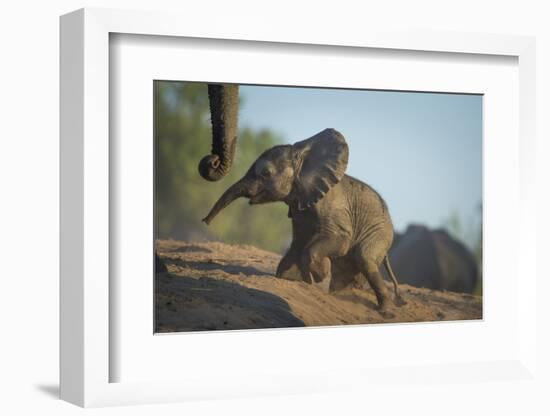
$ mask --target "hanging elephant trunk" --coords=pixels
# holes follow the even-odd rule
[[[235,155],[235,151],[237,139],[237,132],[239,100],[239,89],[238,85],[228,84],[208,84],[208,94],[209,98],[212,127],[212,150],[211,154],[205,156],[199,163],[199,172],[202,177],[209,181],[217,181],[224,177],[230,171]]]

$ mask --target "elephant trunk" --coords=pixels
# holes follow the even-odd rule
[[[212,127],[212,153],[203,157],[199,164],[199,173],[205,179],[211,181],[217,181],[224,177],[229,171],[234,160],[237,137],[239,86],[231,84],[208,84],[208,90]]]
[[[251,197],[249,180],[245,177],[240,180],[227,189],[214,205],[207,216],[202,220],[208,225],[218,214],[221,211],[225,208],[235,200],[241,197]]]

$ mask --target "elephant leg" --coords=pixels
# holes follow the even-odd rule
[[[325,293],[329,293],[332,276],[331,273],[331,262],[330,257],[339,257],[345,254],[350,246],[348,240],[337,236],[324,236],[315,238],[306,246],[302,254],[300,266],[303,278],[306,282],[310,282],[320,287]]]
[[[380,266],[385,254],[377,253],[376,247],[370,247],[365,244],[358,248],[356,255],[357,266],[365,276],[374,292],[377,299],[379,312],[384,318],[389,319],[393,318],[395,315],[389,311],[391,300],[391,296],[379,270]]]

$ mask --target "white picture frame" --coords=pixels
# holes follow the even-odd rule
[[[176,14],[96,9],[83,9],[61,17],[61,340],[61,398],[81,406],[95,406],[182,401],[201,398],[244,397],[259,395],[309,393],[358,388],[372,389],[395,380],[424,383],[460,381],[478,383],[484,380],[527,380],[536,376],[536,316],[535,217],[527,214],[535,212],[534,184],[535,170],[534,142],[535,86],[535,44],[533,38],[504,35],[382,31],[365,31],[359,37],[339,32],[276,30],[270,26],[241,31],[247,35],[237,34],[229,23],[206,27],[200,19],[186,19],[186,26],[181,25],[182,17]],[[253,380],[226,374],[195,376],[186,379],[131,382],[112,382],[110,370],[114,360],[120,359],[111,348],[110,313],[114,308],[109,278],[112,265],[110,258],[110,172],[113,168],[109,150],[109,121],[110,77],[109,68],[110,34],[120,34],[277,43],[282,50],[289,44],[312,45],[329,45],[334,50],[345,48],[422,51],[444,54],[501,55],[517,58],[519,71],[519,152],[517,176],[519,187],[515,202],[518,208],[517,243],[514,247],[517,263],[512,266],[525,272],[517,292],[515,317],[518,322],[513,351],[498,359],[457,363],[442,361],[438,364],[419,361],[414,367],[353,369],[331,365],[321,366],[320,372],[331,376],[319,378],[319,372],[268,373]],[[280,335],[288,337],[302,332],[294,330]],[[208,338],[203,335],[200,342],[208,343]]]

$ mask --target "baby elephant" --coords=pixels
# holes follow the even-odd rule
[[[247,197],[252,205],[283,200],[288,206],[293,228],[293,238],[290,248],[277,267],[277,276],[285,278],[294,269],[298,269],[304,281],[320,285],[326,292],[331,288],[332,266],[338,265],[340,270],[344,269],[351,277],[360,272],[364,275],[375,292],[381,314],[387,318],[393,315],[388,311],[390,296],[379,271],[380,265],[384,264],[393,281],[396,304],[403,303],[398,293],[398,284],[390,266],[387,254],[393,239],[393,227],[387,206],[378,193],[365,183],[344,174],[348,161],[348,146],[343,136],[334,129],[326,129],[310,138],[291,145],[276,146],[264,152],[254,163],[243,178],[226,190],[203,221],[209,224],[218,213],[238,197]]]

